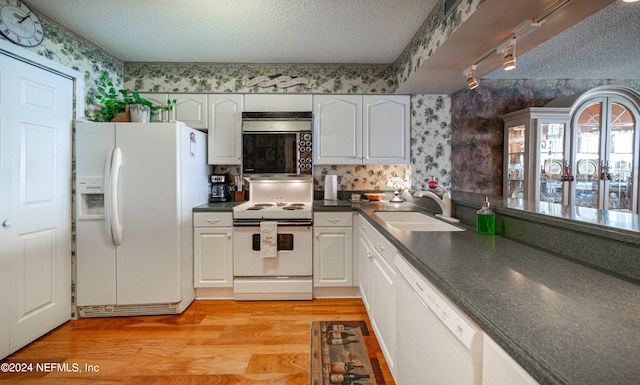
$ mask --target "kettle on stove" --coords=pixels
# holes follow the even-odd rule
[[[215,174],[210,176],[211,186],[210,197],[209,202],[222,202],[229,201],[230,197],[230,188],[228,184],[228,179],[226,175],[222,174]]]

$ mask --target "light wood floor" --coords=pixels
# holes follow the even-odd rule
[[[119,317],[103,319],[84,319],[70,321],[2,361],[8,363],[32,364],[33,373],[21,374],[0,372],[0,384],[173,384],[283,384],[308,384],[309,337],[310,323],[315,320],[364,320],[372,331],[364,306],[360,299],[323,299],[311,301],[236,302],[224,300],[208,301],[196,301],[180,316]],[[382,365],[386,385],[394,383],[376,341],[377,356]],[[43,363],[67,363],[68,373],[56,370],[65,366],[49,368],[48,374]]]

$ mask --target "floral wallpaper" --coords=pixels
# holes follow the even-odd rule
[[[182,63],[153,64],[149,63],[126,63],[124,73],[124,82],[126,87],[135,91],[150,92],[235,93],[392,93],[395,89],[387,79],[391,78],[391,67],[384,65],[259,65],[238,64],[234,65]],[[249,86],[244,83],[259,76],[274,78],[280,76],[287,76],[294,79],[305,78],[309,82],[285,88],[275,86],[263,88],[258,85]]]
[[[122,81],[124,65],[122,61],[110,55],[96,46],[72,33],[42,15],[39,15],[45,29],[45,39],[41,45],[26,49],[84,74],[86,90],[85,97],[85,116],[92,117],[99,107],[94,104],[93,95],[100,78],[104,73],[118,88],[122,88]]]
[[[325,175],[337,175],[338,187],[339,191],[349,190],[366,191],[394,190],[387,186],[387,181],[393,177],[399,177],[404,180],[408,184],[411,168],[407,165],[333,165],[331,166],[316,166],[314,170],[314,188],[317,190],[324,190],[324,183]]]
[[[440,12],[434,12],[430,15],[396,62],[393,65],[393,71],[395,74],[395,78],[392,83],[396,87],[406,81],[412,73],[416,71],[423,63],[427,59],[431,56],[433,52],[443,44],[449,36],[471,16],[486,0],[462,0],[445,20],[441,20]]]
[[[450,171],[451,167],[451,99],[445,95],[413,95],[411,113],[411,160],[412,170],[411,185],[412,189],[426,190],[430,176],[434,176],[439,185],[449,189],[451,185]]]
[[[622,85],[640,90],[640,80],[511,80],[489,80],[483,79],[475,90],[463,89],[451,95],[451,119],[452,137],[451,144],[452,158],[451,181],[453,189],[492,195],[502,195],[503,141],[503,122],[499,115],[534,106],[539,107],[556,98],[581,92],[603,85]]]

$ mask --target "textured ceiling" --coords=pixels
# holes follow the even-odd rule
[[[33,8],[104,49],[123,61],[166,62],[270,63],[391,63],[396,60],[431,11],[437,0],[332,0],[314,1],[292,0],[90,0],[26,0]]]
[[[433,0],[96,0],[23,0],[36,10],[126,62],[184,62],[274,64],[389,64],[395,62],[440,0]],[[522,20],[533,19],[553,4],[563,4],[560,11],[547,18],[541,28],[517,43],[518,65],[514,71],[505,72],[500,67],[500,55],[491,55],[478,66],[477,77],[489,79],[640,79],[640,3],[626,4],[619,0],[486,0],[475,13],[442,44],[396,91],[402,93],[452,93],[466,86],[463,71],[478,57],[505,38]]]
[[[593,15],[517,58],[517,68],[511,71],[505,71],[500,68],[482,77],[486,79],[640,79],[640,5],[616,1]]]

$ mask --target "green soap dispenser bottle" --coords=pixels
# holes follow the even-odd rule
[[[490,204],[486,196],[481,209],[477,211],[477,222],[476,224],[477,232],[483,234],[495,234],[495,214],[490,208]]]

